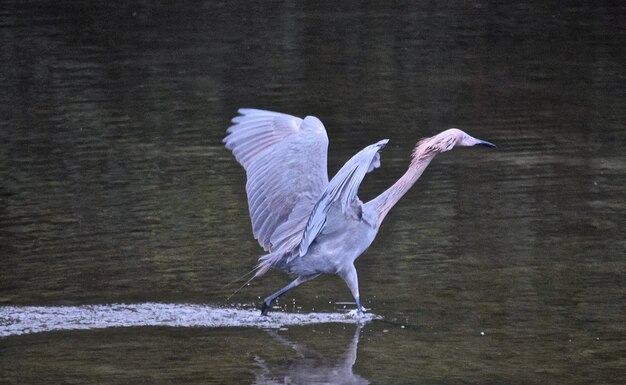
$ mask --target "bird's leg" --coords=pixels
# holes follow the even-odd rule
[[[357,313],[361,316],[366,309],[361,305],[358,284],[358,278],[356,270],[353,264],[348,267],[344,269],[339,272],[340,277],[342,278],[350,290],[355,300],[357,308]]]
[[[269,308],[273,302],[285,293],[290,290],[300,285],[301,284],[317,277],[320,274],[312,274],[310,275],[300,276],[286,286],[281,289],[273,294],[264,299],[261,310],[261,315],[267,315]]]

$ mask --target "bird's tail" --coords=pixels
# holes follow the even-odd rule
[[[265,274],[272,266],[282,258],[283,254],[281,253],[270,253],[259,258],[259,263],[252,269],[243,275],[232,281],[231,281],[221,288],[225,288],[241,280],[246,278],[254,273],[255,274],[251,277],[231,294],[227,297],[225,301],[229,300],[242,289],[246,286],[254,279]]]

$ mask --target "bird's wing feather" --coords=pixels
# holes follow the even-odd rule
[[[357,191],[362,181],[367,173],[380,166],[380,157],[379,152],[386,144],[389,140],[385,139],[380,141],[365,148],[355,155],[340,169],[327,186],[308,219],[300,244],[299,252],[299,256],[304,256],[307,252],[310,246],[323,229],[326,223],[328,210],[333,203],[340,202],[342,212],[345,213],[351,208],[353,203],[357,198]]]
[[[328,183],[327,168],[327,155],[328,139],[324,126],[317,118],[309,116],[304,119],[281,113],[254,109],[239,109],[240,115],[231,120],[234,124],[227,130],[228,134],[224,139],[225,147],[232,151],[237,160],[244,168],[247,174],[246,189],[254,236],[265,250],[271,251],[276,250],[286,244],[297,244],[311,211]],[[280,226],[289,222],[293,227]]]

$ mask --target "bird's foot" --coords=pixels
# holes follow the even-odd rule
[[[355,309],[351,310],[347,312],[347,315],[353,318],[361,318],[365,315],[364,313],[369,310],[362,306],[360,306]]]
[[[263,301],[261,309],[261,315],[264,316],[268,316],[268,314],[267,314],[271,305],[271,302]]]

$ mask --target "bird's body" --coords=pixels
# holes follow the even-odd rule
[[[332,218],[309,248],[304,258],[299,258],[298,250],[288,254],[274,266],[284,270],[293,275],[310,275],[318,273],[324,273],[335,274],[349,269],[357,258],[370,246],[377,234],[379,226],[371,210],[363,207],[363,212],[361,216],[343,214],[338,207],[331,207],[327,217]]]
[[[328,143],[325,129],[319,119],[310,116],[303,119],[275,112],[250,109],[240,109],[241,116],[235,117],[224,141],[247,172],[246,188],[254,235],[269,253],[260,258],[255,277],[262,275],[271,268],[279,268],[298,278],[263,301],[262,311],[264,315],[273,301],[289,290],[322,274],[337,274],[346,282],[356,302],[358,313],[363,311],[360,299],[357,273],[353,263],[373,242],[383,220],[389,211],[419,178],[432,159],[439,153],[457,146],[482,145],[496,147],[491,143],[476,139],[457,129],[450,129],[418,143],[414,151],[411,164],[405,174],[387,190],[369,202],[363,203],[357,196],[358,188],[366,173],[380,166],[379,152],[389,140],[384,139],[363,149],[349,160],[329,182],[326,169],[326,154]]]

